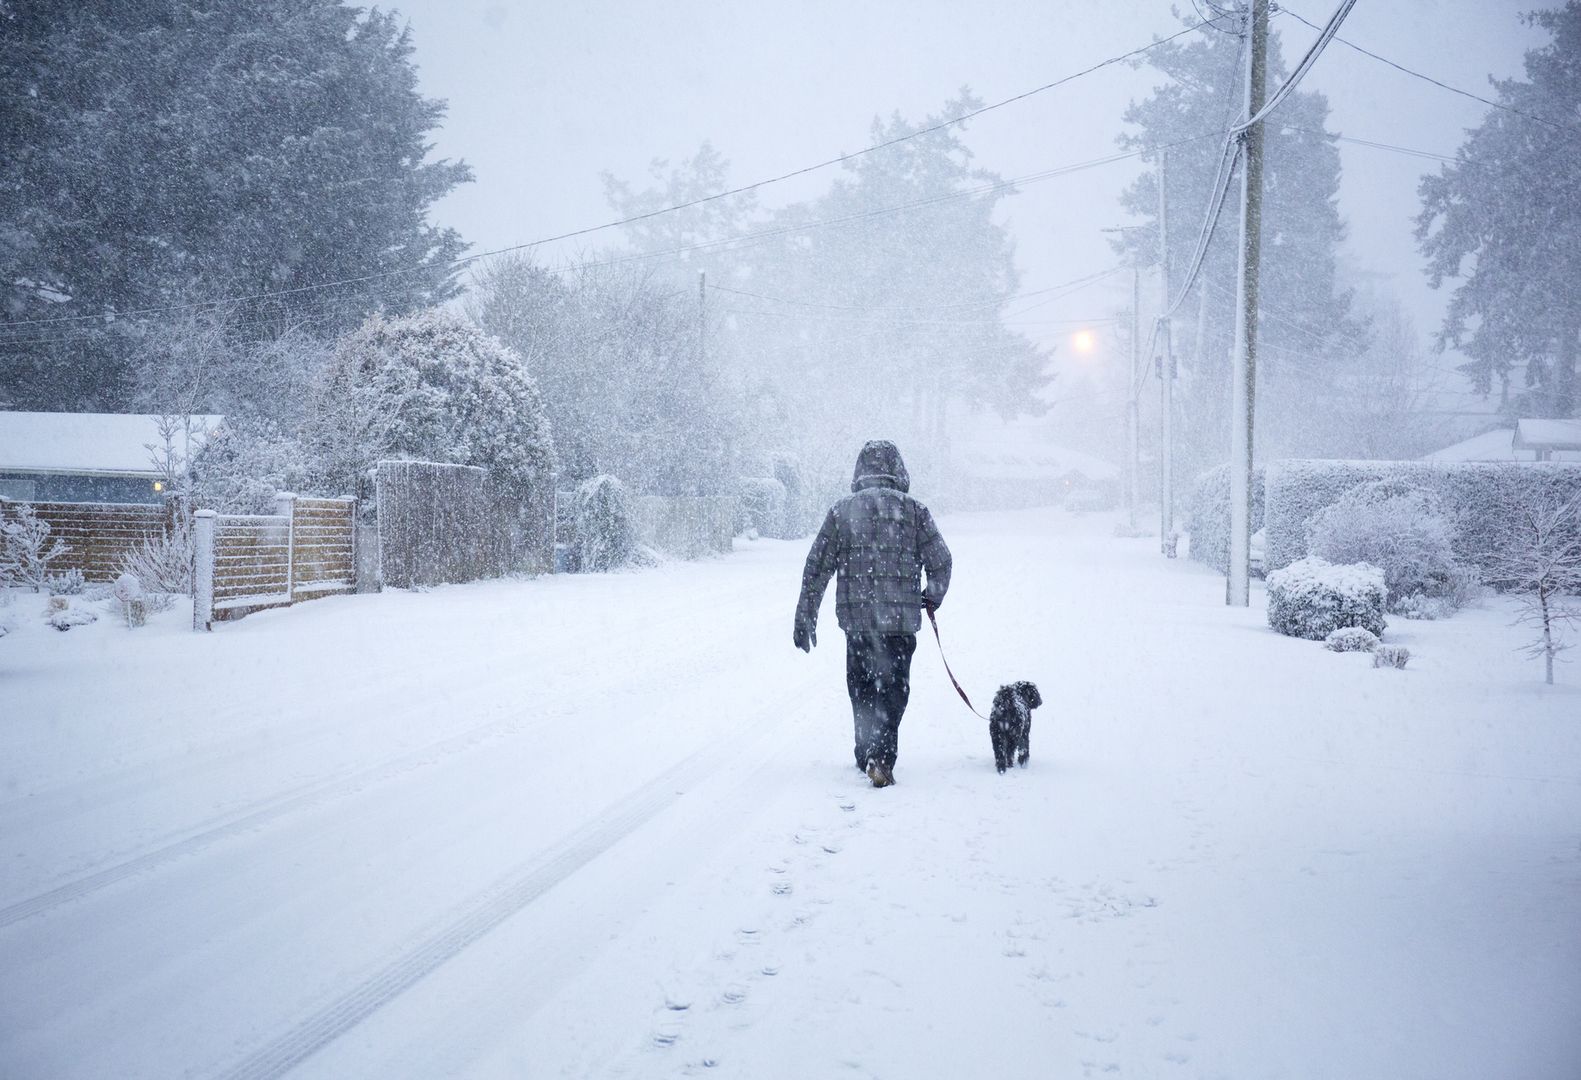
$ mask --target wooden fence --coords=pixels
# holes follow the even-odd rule
[[[356,591],[356,500],[304,498],[282,492],[273,515],[223,515],[203,509],[194,514],[195,560],[194,629],[209,629],[213,622],[239,618],[253,611],[287,605],[319,596]]]
[[[119,563],[142,540],[160,535],[174,523],[175,503],[145,505],[49,502],[28,503],[38,519],[50,525],[50,538],[62,540],[67,550],[49,564],[52,574],[78,569],[88,581],[112,581],[119,575]],[[0,517],[12,515],[19,503],[3,502],[0,506]]]

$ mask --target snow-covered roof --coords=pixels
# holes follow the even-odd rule
[[[1496,428],[1422,456],[1422,460],[1438,463],[1448,463],[1478,461],[1501,461],[1532,460],[1532,455],[1517,454],[1512,442],[1514,433],[1510,428]]]
[[[19,412],[0,411],[0,472],[61,473],[140,476],[158,476],[150,446],[164,450],[158,415],[138,414]],[[175,434],[175,452],[186,458],[207,432],[216,429],[224,418],[218,415],[194,415],[191,419],[192,440],[189,447],[183,419]]]
[[[952,457],[967,475],[983,479],[1023,480],[1032,479],[1058,479],[1075,471],[1094,481],[1118,477],[1119,467],[1095,456],[1057,444],[1051,440],[1047,420],[1023,417],[1007,422],[992,414],[968,422],[967,429],[958,433],[952,443]]]
[[[1519,419],[1517,423],[1513,444],[1518,449],[1561,451],[1581,451],[1581,420],[1547,419]]]

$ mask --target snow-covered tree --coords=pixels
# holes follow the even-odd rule
[[[312,493],[314,485],[304,449],[297,437],[267,420],[243,415],[227,419],[221,427],[207,434],[199,450],[193,456],[191,494],[194,507],[229,513],[274,514],[276,492]],[[337,488],[333,495],[352,490]]]
[[[342,339],[310,394],[302,436],[316,489],[325,494],[355,493],[360,475],[380,458],[400,458],[482,466],[509,492],[541,491],[553,476],[555,457],[551,428],[537,385],[515,352],[458,315],[440,308],[392,319],[376,315]]]
[[[1423,206],[1416,229],[1433,287],[1459,277],[1439,338],[1440,347],[1455,346],[1472,358],[1463,369],[1480,392],[1488,393],[1497,377],[1506,390],[1513,371],[1524,364],[1527,393],[1513,405],[1524,413],[1568,418],[1577,410],[1577,360],[1581,347],[1581,105],[1581,2],[1570,0],[1561,8],[1536,11],[1521,18],[1553,35],[1550,44],[1525,54],[1526,81],[1512,79],[1493,83],[1503,108],[1491,110],[1458,151],[1456,160],[1420,183]]]
[[[695,283],[687,289],[648,270],[617,266],[584,266],[562,278],[522,258],[508,257],[492,262],[480,274],[468,304],[477,324],[519,352],[542,389],[554,430],[564,479],[574,483],[605,473],[619,475],[638,493],[668,495],[718,494],[729,489],[738,405],[716,366],[717,355],[700,340]]]
[[[49,564],[70,550],[62,540],[50,537],[51,525],[37,516],[29,503],[13,503],[0,507],[0,587],[12,584],[31,587],[35,592],[44,591],[49,575]]]
[[[1297,90],[1264,125],[1264,189],[1260,275],[1259,368],[1259,454],[1313,453],[1311,377],[1328,381],[1327,367],[1360,351],[1366,328],[1351,312],[1351,295],[1337,280],[1336,255],[1346,229],[1336,207],[1341,168],[1335,137],[1327,131],[1329,104],[1323,93]],[[1239,37],[1225,25],[1151,49],[1146,61],[1170,80],[1126,110],[1123,120],[1133,127],[1118,140],[1128,150],[1188,140],[1165,151],[1164,171],[1169,219],[1169,266],[1173,291],[1178,293],[1207,211],[1226,126],[1237,115],[1244,79]],[[1173,349],[1179,374],[1176,461],[1180,476],[1188,477],[1220,460],[1229,441],[1229,370],[1234,334],[1239,184],[1232,183],[1196,291],[1173,317]],[[1158,153],[1147,158],[1156,165],[1123,191],[1120,206],[1145,227],[1122,233],[1115,247],[1142,266],[1158,266]],[[1269,34],[1267,82],[1273,88],[1288,75],[1278,31]]]
[[[444,103],[419,94],[411,37],[397,13],[326,0],[244,5],[223,0],[83,0],[69,4],[0,4],[0,103],[0,320],[104,316],[99,320],[18,334],[0,371],[0,397],[22,408],[123,408],[135,378],[138,319],[115,315],[226,296],[253,296],[350,278],[357,283],[233,305],[229,316],[254,336],[269,336],[306,320],[327,336],[357,323],[368,310],[410,311],[454,293],[452,261],[464,247],[455,232],[428,224],[427,209],[471,173],[463,163],[428,160],[431,133],[444,116]]]
[[[1536,637],[1523,648],[1528,656],[1544,658],[1546,682],[1552,685],[1556,655],[1572,646],[1564,637],[1564,629],[1581,620],[1581,499],[1564,493],[1558,486],[1535,477],[1520,487],[1505,509],[1506,532],[1491,560],[1490,579],[1520,600],[1521,611],[1516,623],[1536,630]]]

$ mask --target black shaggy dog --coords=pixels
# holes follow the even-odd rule
[[[1042,704],[1041,694],[1032,682],[1021,681],[1001,687],[994,697],[989,717],[989,726],[997,771],[1002,774],[1010,766],[1013,757],[1016,764],[1025,767],[1028,761],[1031,712]]]

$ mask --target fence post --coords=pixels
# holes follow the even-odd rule
[[[194,512],[194,574],[193,595],[194,599],[193,630],[210,630],[213,615],[216,513],[211,510],[204,509]]]
[[[286,591],[288,603],[294,602],[294,556],[295,552],[294,523],[294,510],[296,495],[290,492],[277,492],[275,496],[275,514],[286,518],[287,538],[287,558]]]

